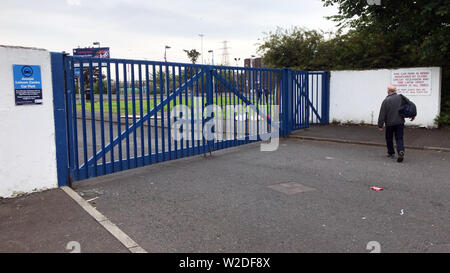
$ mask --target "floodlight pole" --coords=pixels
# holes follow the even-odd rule
[[[202,60],[202,64],[204,64],[203,49],[203,40],[204,34],[199,34],[199,35],[201,38],[201,52]]]

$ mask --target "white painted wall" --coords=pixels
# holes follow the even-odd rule
[[[351,71],[347,70],[343,71],[331,71],[330,86],[330,123],[334,120],[343,123],[351,122],[356,123],[364,122],[364,123],[376,125],[378,120],[378,116],[382,101],[387,95],[387,86],[391,84],[392,72],[400,69],[381,69],[379,70],[371,70]],[[411,125],[430,128],[438,126],[434,122],[435,117],[440,113],[441,83],[441,69],[438,67],[431,67],[431,86],[431,95],[405,95],[416,104],[418,115],[414,121],[412,122],[407,119],[405,125]],[[402,68],[402,70],[414,71],[421,68]]]
[[[13,197],[23,193],[27,193],[57,187],[56,154],[52,87],[50,54],[47,50],[0,46],[0,176],[0,197]],[[41,65],[43,104],[39,105],[32,105],[16,106],[15,102],[12,65],[18,64]]]

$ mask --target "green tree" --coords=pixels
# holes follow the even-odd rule
[[[391,62],[393,66],[397,65],[395,58],[393,57],[391,44],[385,41],[385,37],[376,33],[352,30],[344,34],[341,30],[335,33],[329,33],[318,30],[308,30],[296,27],[288,30],[279,29],[274,33],[267,34],[263,41],[259,46],[258,50],[263,56],[264,63],[272,67],[289,67],[299,69],[314,70],[374,68],[384,67],[387,62]]]
[[[195,49],[188,50],[184,49],[184,50],[186,53],[188,57],[191,61],[194,65],[195,64],[197,60],[200,55],[200,52],[199,52]]]
[[[381,0],[380,5],[369,5],[368,1],[354,0],[322,0],[325,6],[338,5],[338,14],[328,18],[338,23],[338,26],[346,26],[355,29],[382,33],[390,38],[393,42],[398,44],[403,52],[411,53],[411,48],[415,47],[419,53],[413,61],[421,61],[421,63],[430,64],[442,63],[442,59],[448,60],[448,55],[450,31],[450,1],[446,0],[416,0],[412,1],[392,0]]]
[[[279,28],[274,32],[266,33],[266,37],[263,38],[263,42],[259,44],[258,52],[263,55],[263,61],[264,63],[273,67],[293,67],[301,69],[311,69],[311,62],[317,55],[319,46],[324,40],[323,32],[314,30],[309,30],[298,27],[294,27],[288,30]]]

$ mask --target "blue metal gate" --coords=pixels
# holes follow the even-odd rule
[[[292,128],[294,130],[299,129],[308,128],[310,124],[329,124],[329,79],[330,75],[329,72],[292,71],[293,98],[292,103],[294,108],[293,113],[293,118],[294,120]]]
[[[261,140],[261,136],[272,133],[269,125],[266,131],[260,129],[260,122],[252,122],[252,113],[249,108],[254,107],[253,120],[265,120],[271,125],[273,106],[279,104],[283,83],[281,77],[283,71],[276,69],[228,67],[146,61],[76,57],[65,56],[64,60],[66,84],[68,141],[70,178],[75,181],[121,171],[168,160],[206,153],[216,150]],[[218,134],[222,131],[224,136],[210,140],[202,136],[203,128],[215,116],[216,122],[211,131]],[[217,112],[208,116],[204,107],[216,104],[222,112],[220,118],[221,124],[217,123],[219,117]],[[172,131],[173,125],[184,117],[184,121],[178,130]],[[179,111],[177,107],[184,105],[187,111]],[[178,133],[184,137],[180,140],[174,134]]]
[[[67,138],[66,147],[60,141],[58,164],[62,174],[60,185],[155,163],[189,156],[209,153],[213,151],[266,139],[273,134],[287,136],[294,129],[307,128],[311,122],[328,123],[327,93],[323,88],[328,86],[326,71],[321,73],[283,69],[252,68],[202,65],[134,60],[76,57],[52,53],[52,65],[54,86],[60,86],[60,73],[64,81],[64,96],[56,92],[55,114],[61,127],[67,130],[57,131],[57,138]],[[65,122],[62,121],[61,115],[56,109],[65,111]],[[208,138],[202,133],[209,131],[216,137]],[[318,80],[320,76],[321,84],[312,84]],[[63,148],[68,152],[64,155]]]

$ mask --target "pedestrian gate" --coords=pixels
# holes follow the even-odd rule
[[[287,136],[292,130],[306,128],[312,123],[328,123],[328,72],[293,71],[289,69],[277,69],[219,66],[134,60],[76,57],[52,52],[52,64],[55,111],[59,184],[65,185],[72,181],[76,181],[169,160],[207,153],[226,148],[267,139],[271,136]]]

